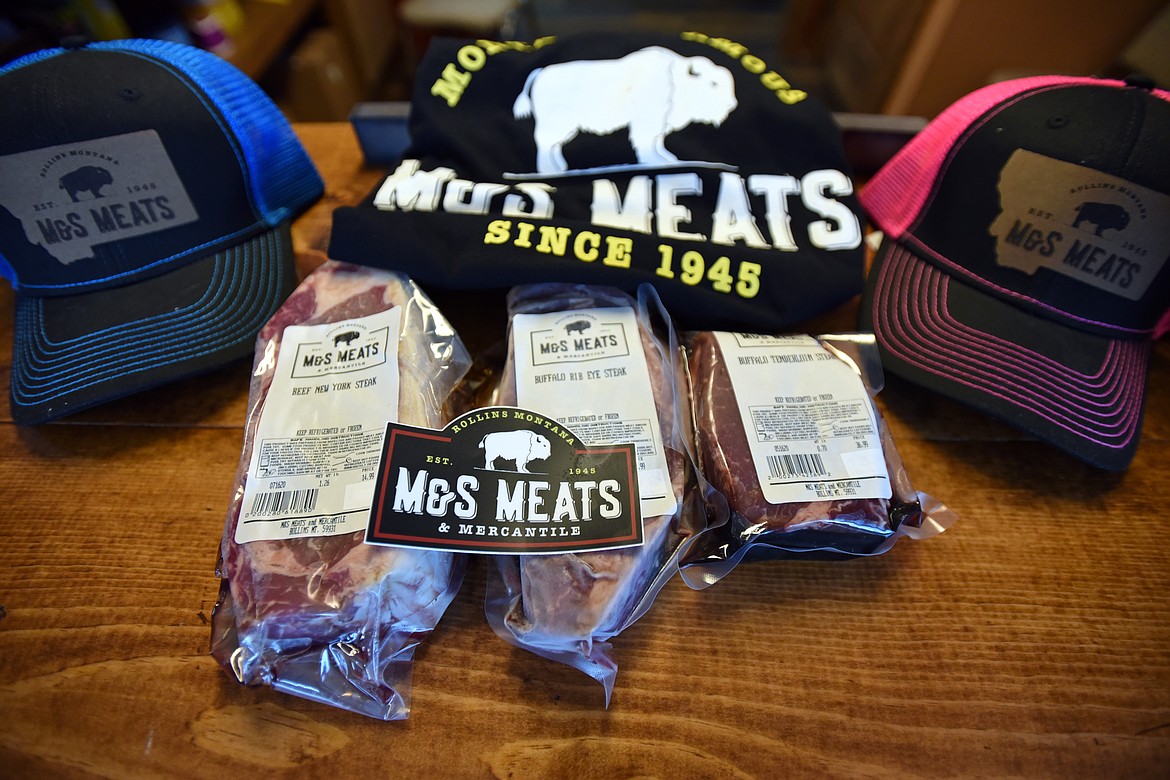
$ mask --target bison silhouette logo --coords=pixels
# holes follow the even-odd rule
[[[1111,203],[1095,202],[1084,202],[1076,207],[1077,216],[1071,227],[1078,228],[1085,221],[1095,226],[1094,234],[1100,238],[1105,230],[1124,230],[1130,222],[1130,214],[1123,206]]]
[[[703,56],[685,57],[663,47],[650,46],[613,60],[579,60],[550,65],[532,70],[512,109],[515,119],[533,118],[537,174],[560,174],[569,170],[562,148],[581,133],[605,135],[625,129],[639,165],[658,166],[678,163],[678,158],[665,147],[665,137],[696,122],[719,126],[737,108],[732,72]]]
[[[531,473],[528,468],[529,462],[544,460],[551,456],[551,442],[544,436],[527,429],[520,429],[508,431],[495,431],[484,436],[480,442],[479,447],[484,450],[484,469],[495,470],[496,460],[514,461],[517,473]]]
[[[574,333],[582,333],[592,327],[591,323],[586,320],[576,320],[565,325],[565,332],[570,335]]]
[[[74,203],[79,202],[78,193],[87,192],[92,200],[103,197],[100,189],[113,183],[113,178],[111,174],[106,168],[90,165],[85,165],[61,176],[59,180],[59,188],[66,191]]]
[[[333,342],[334,348],[342,344],[349,345],[354,341],[358,339],[360,335],[357,331],[346,331],[334,336]]]

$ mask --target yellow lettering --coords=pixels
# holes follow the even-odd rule
[[[768,89],[774,91],[781,89],[789,89],[792,85],[775,71],[771,71],[761,77],[761,83]]]
[[[476,44],[482,48],[491,56],[506,51],[534,51],[554,41],[556,36],[545,36],[530,43],[526,42],[513,40],[502,42],[483,39],[477,39]]]
[[[431,94],[444,99],[451,108],[457,105],[471,77],[469,73],[462,73],[452,64],[448,64],[443,70],[441,78],[432,85]]]
[[[582,262],[592,262],[601,257],[604,265],[619,268],[631,268],[634,243],[632,238],[620,236],[603,236],[597,232],[585,230],[574,234],[572,228],[547,225],[538,226],[529,222],[497,219],[490,222],[484,236],[484,243],[491,245],[511,244],[522,249],[532,249],[543,254],[566,257],[571,243],[572,256]],[[539,234],[539,243],[534,244],[534,237]],[[605,249],[600,248],[604,240]]]
[[[633,242],[631,238],[614,236],[606,236],[607,253],[603,261],[603,265],[615,267],[629,268],[632,260],[631,253]]]
[[[541,236],[541,242],[536,248],[537,252],[563,257],[566,250],[568,238],[572,232],[570,228],[564,227],[541,226],[539,231]]]
[[[524,248],[532,248],[532,244],[530,238],[532,233],[535,228],[533,224],[525,222],[521,222],[517,225],[519,233],[515,241],[515,245]]]
[[[487,55],[482,49],[474,45],[469,44],[460,48],[456,55],[456,59],[463,68],[469,71],[475,72],[481,69],[486,62]]]
[[[794,89],[787,80],[774,71],[765,72],[767,66],[763,59],[750,53],[746,46],[725,38],[712,38],[699,32],[685,32],[680,36],[684,40],[705,44],[739,61],[742,67],[751,74],[760,75],[761,83],[769,90],[775,93],[778,99],[788,105],[799,103],[807,98],[807,93],[802,90]]]
[[[576,236],[573,246],[576,258],[584,262],[591,262],[597,259],[599,253],[598,249],[601,238],[599,234],[591,231],[583,231]]]
[[[489,223],[487,232],[484,237],[484,243],[489,245],[506,243],[510,237],[511,220],[494,220]]]
[[[722,51],[732,57],[738,59],[747,53],[747,48],[743,45],[729,40],[725,38],[714,38],[707,43],[717,50]]]
[[[475,42],[490,55],[494,55],[509,50],[522,48],[517,42],[500,42],[483,39],[479,39]]]
[[[745,56],[741,60],[742,66],[751,73],[758,75],[762,73],[766,68],[766,63],[760,58],[750,54]]]

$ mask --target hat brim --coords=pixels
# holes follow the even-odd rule
[[[123,396],[206,371],[252,353],[257,332],[296,286],[296,266],[288,222],[228,248],[189,263],[163,275],[125,286],[72,296],[38,297],[17,294],[10,398],[13,421],[27,425],[49,421]]]
[[[1031,314],[954,278],[916,254],[912,246],[884,237],[870,272],[862,305],[861,327],[874,331],[886,370],[989,414],[1101,469],[1123,471],[1132,459],[1139,440],[1151,343],[1147,340],[1120,340],[1087,333]]]

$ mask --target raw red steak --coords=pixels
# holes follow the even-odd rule
[[[691,335],[689,359],[700,464],[706,478],[726,497],[731,513],[732,545],[762,542],[791,551],[831,549],[849,553],[870,552],[896,532],[899,523],[919,513],[919,500],[908,480],[885,423],[875,408],[883,451],[894,494],[892,499],[854,499],[770,504],[761,489],[729,373],[714,333],[702,332]]]
[[[235,543],[252,451],[286,326],[339,322],[403,306],[402,334],[399,339],[399,397],[385,399],[401,423],[438,428],[444,423],[443,404],[470,363],[461,343],[434,306],[408,280],[393,273],[329,261],[308,276],[258,335],[244,445],[222,543],[220,575],[227,580],[213,629],[213,653],[242,683],[261,684],[384,719],[405,718],[409,710],[410,659],[421,635],[434,628],[459,585],[465,565],[463,556],[422,550],[366,545],[360,533]],[[343,395],[331,394],[319,403],[345,403]]]
[[[639,328],[673,492],[680,508],[675,514],[644,518],[644,544],[639,547],[596,552],[496,557],[502,580],[489,586],[488,616],[500,636],[517,645],[582,669],[605,684],[608,698],[616,668],[609,656],[606,641],[641,616],[675,566],[674,555],[681,542],[694,532],[692,514],[685,497],[693,482],[693,468],[684,443],[689,435],[685,402],[685,369],[677,351],[652,331],[648,318],[633,298],[617,290],[579,285],[548,285],[516,287],[509,296],[509,316],[612,307],[629,307],[639,312]],[[510,339],[508,357],[495,398],[497,405],[515,405],[517,400],[514,347]],[[507,593],[497,591],[500,584]]]

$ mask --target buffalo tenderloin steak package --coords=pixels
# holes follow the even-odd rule
[[[827,311],[862,291],[864,262],[860,213],[838,126],[824,106],[738,42],[701,34],[659,35],[606,33],[503,43],[441,39],[433,41],[418,71],[411,104],[409,148],[361,204],[335,210],[329,256],[404,271],[425,285],[472,289],[550,282],[601,284],[630,291],[651,282],[677,321],[687,328],[736,327],[775,331]]]
[[[489,579],[486,607],[489,622],[500,637],[517,646],[584,671],[604,685],[608,704],[617,668],[608,641],[642,616],[677,569],[677,559],[685,542],[702,529],[706,521],[690,444],[691,435],[685,385],[685,367],[673,328],[652,287],[646,286],[634,297],[613,288],[564,284],[518,286],[509,293],[509,351],[495,401],[537,411],[573,432],[583,445],[594,447],[623,443],[637,453],[630,467],[639,498],[641,541],[619,548],[579,552],[533,553],[495,557],[499,576]],[[593,468],[571,469],[592,474]]]
[[[219,573],[225,580],[213,619],[212,654],[240,683],[258,684],[384,720],[403,719],[409,714],[411,666],[414,649],[436,625],[462,581],[467,556],[448,552],[368,545],[363,540],[374,491],[374,480],[387,421],[439,428],[448,419],[443,406],[470,365],[469,357],[445,318],[410,280],[395,273],[329,261],[308,276],[262,329],[257,340],[244,444],[223,535]]]
[[[871,334],[843,334],[818,338],[802,335],[776,336],[710,331],[687,334],[697,446],[702,472],[727,503],[729,521],[705,533],[689,550],[682,577],[693,587],[705,587],[717,581],[744,559],[850,557],[885,553],[900,537],[925,538],[945,530],[955,519],[952,512],[930,496],[914,491],[886,424],[870,395],[881,387],[881,369]]]

